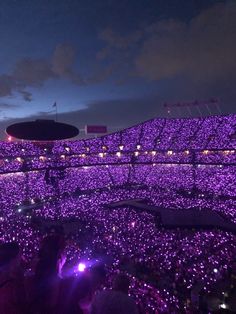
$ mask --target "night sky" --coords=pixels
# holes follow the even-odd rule
[[[58,0],[1,0],[0,13],[0,139],[6,139],[4,132],[5,127],[13,122],[42,118],[55,118],[53,103],[57,103],[59,121],[71,123],[81,129],[87,124],[106,124],[110,130],[123,128],[154,117],[167,115],[164,103],[204,101],[213,97],[219,100],[220,110],[224,113],[236,113],[236,1],[198,0]],[[190,115],[184,108],[179,110],[173,108],[171,117]],[[191,115],[199,115],[195,107]],[[217,114],[217,108],[211,107],[212,112]],[[201,107],[203,114],[207,113],[204,106]]]

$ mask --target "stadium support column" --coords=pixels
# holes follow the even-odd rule
[[[196,152],[194,151],[192,151],[192,169],[193,181],[193,185],[192,189],[195,194],[196,188],[197,190],[196,181],[196,170],[197,166],[196,161]]]

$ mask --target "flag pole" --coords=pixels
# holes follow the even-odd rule
[[[56,123],[58,120],[58,116],[57,107],[57,103],[56,105]]]
[[[57,102],[54,102],[53,106],[55,109],[55,120],[57,123],[58,117],[57,104]]]

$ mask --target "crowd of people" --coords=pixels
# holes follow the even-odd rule
[[[112,187],[88,192],[84,191],[78,195],[74,194],[62,194],[60,198],[48,198],[42,206],[25,213],[22,206],[22,212],[18,212],[19,207],[14,209],[9,198],[9,204],[5,204],[4,217],[1,226],[1,237],[4,242],[18,241],[21,247],[31,273],[33,271],[30,262],[34,257],[39,248],[46,226],[61,221],[64,225],[67,239],[66,252],[67,261],[72,265],[84,258],[94,258],[108,256],[112,259],[108,274],[109,279],[118,270],[122,269],[131,275],[131,287],[130,292],[137,303],[144,308],[143,313],[153,313],[157,311],[164,313],[165,309],[174,308],[173,313],[178,313],[183,307],[187,309],[192,289],[197,282],[202,282],[204,293],[210,293],[219,280],[226,278],[228,270],[235,255],[235,235],[228,232],[216,230],[183,230],[179,229],[167,230],[158,225],[153,215],[124,206],[116,209],[107,208],[110,203],[130,198],[139,198],[158,205],[179,208],[191,208],[196,202],[203,207],[210,204],[217,208],[217,204],[222,204],[222,212],[226,212],[226,208],[231,203],[215,199],[209,200],[205,198],[187,198],[175,192],[156,188],[124,186],[119,188]],[[69,226],[70,219],[75,225],[76,233]],[[76,179],[75,176],[71,184],[75,185]],[[129,266],[124,266],[124,257]],[[69,181],[65,179],[65,185]],[[11,181],[12,187],[15,181]],[[233,208],[231,213],[235,215]],[[217,274],[213,270],[217,268]],[[127,262],[132,259],[133,263]]]
[[[77,273],[63,275],[63,267],[66,261],[64,252],[65,246],[65,239],[60,235],[56,234],[52,234],[43,238],[34,267],[33,275],[24,276],[25,267],[20,248],[17,242],[13,242],[5,243],[0,245],[0,313],[3,314],[99,314],[138,314],[138,308],[134,300],[128,295],[130,282],[129,277],[121,273],[114,276],[113,285],[111,289],[102,289],[105,282],[106,273],[102,265],[95,265],[90,271],[79,274]]]
[[[228,269],[235,254],[235,236],[222,231],[180,230],[167,230],[155,225],[152,215],[145,213],[137,213],[129,208],[121,208],[106,212],[96,209],[95,205],[91,205],[90,210],[86,212],[86,208],[82,208],[77,213],[86,220],[81,224],[76,233],[66,233],[67,243],[65,251],[68,263],[71,267],[85,257],[91,260],[99,258],[105,259],[111,258],[108,276],[109,280],[117,270],[123,270],[131,276],[131,288],[130,292],[137,303],[144,308],[144,313],[154,313],[158,310],[162,314],[165,309],[174,308],[173,313],[177,313],[185,308],[191,292],[195,284],[201,282],[205,294],[209,293],[220,280],[226,278]],[[34,258],[42,236],[39,231],[30,232],[30,223],[23,225],[25,217],[20,215],[17,224],[11,224],[11,231],[5,241],[11,241],[18,232],[17,239],[22,246],[24,255],[27,261],[27,268],[32,276],[34,269],[31,262]],[[64,210],[69,209],[70,205],[63,202]]]
[[[181,163],[226,164],[230,165],[235,164],[236,159],[235,148],[235,115],[228,116],[216,116],[204,118],[188,119],[153,119],[130,128],[102,137],[84,140],[70,141],[58,141],[47,146],[28,141],[22,142],[4,142],[0,143],[0,173],[35,170],[35,171],[47,168],[60,167],[74,167],[104,164],[111,164],[140,163]]]
[[[193,313],[195,308],[198,312],[215,308],[208,300],[218,300],[215,309],[225,310],[233,299],[235,291],[234,262],[236,250],[235,234],[221,230],[184,230],[177,228],[170,230],[163,227],[156,215],[124,205],[116,208],[109,207],[111,203],[137,199],[149,205],[173,210],[184,209],[211,210],[219,213],[232,223],[236,222],[236,201],[235,196],[236,168],[235,139],[229,137],[234,133],[235,115],[225,117],[215,117],[199,119],[154,119],[131,128],[99,138],[82,141],[59,141],[47,146],[36,144],[32,142],[0,143],[0,313],[62,313],[95,313],[107,314],[115,302],[117,310],[110,310],[112,314],[121,313],[123,304],[132,313],[137,307],[140,314],[173,313]],[[90,265],[84,272],[75,272],[73,267],[83,260]],[[100,259],[106,262],[106,274],[92,265]],[[44,238],[52,226],[61,232],[53,236]],[[128,283],[131,297],[127,296]]]

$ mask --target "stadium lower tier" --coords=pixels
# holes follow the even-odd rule
[[[180,208],[187,209],[191,208],[208,209],[220,212],[227,218],[229,218],[232,222],[236,222],[236,208],[235,204],[236,196],[236,166],[225,166],[219,165],[215,166],[205,165],[196,166],[189,164],[185,165],[157,164],[151,164],[147,165],[137,165],[95,166],[75,168],[69,168],[62,170],[45,170],[4,174],[0,175],[0,217],[6,214],[11,215],[18,209],[26,205],[30,205],[34,208],[43,206],[43,210],[45,217],[61,217],[72,214],[66,211],[66,207],[59,208],[55,211],[53,208],[55,199],[60,200],[70,196],[74,196],[79,197],[84,195],[90,198],[95,192],[116,195],[115,199],[119,200],[132,198],[135,193],[140,195],[141,199],[147,199],[148,202],[164,208]],[[51,209],[45,209],[51,198],[52,202],[48,205]]]
[[[113,203],[128,200],[142,200],[146,204],[173,210],[187,209],[208,210],[222,214],[229,222],[236,223],[235,167],[215,167],[205,166],[194,168],[190,166],[150,166],[89,167],[72,169],[64,171],[42,171],[1,175],[0,218],[1,222],[0,235],[2,241],[19,241],[28,264],[28,274],[33,270],[31,264],[37,252],[42,236],[52,228],[63,228],[67,240],[67,270],[82,261],[90,265],[93,261],[100,260],[106,262],[110,275],[119,270],[127,272],[132,278],[131,292],[144,313],[186,313],[192,293],[195,286],[201,284],[205,293],[212,292],[223,283],[227,283],[228,275],[236,255],[236,237],[234,233],[216,229],[206,230],[198,229],[164,228],[156,214],[122,204],[114,209],[108,206]]]

